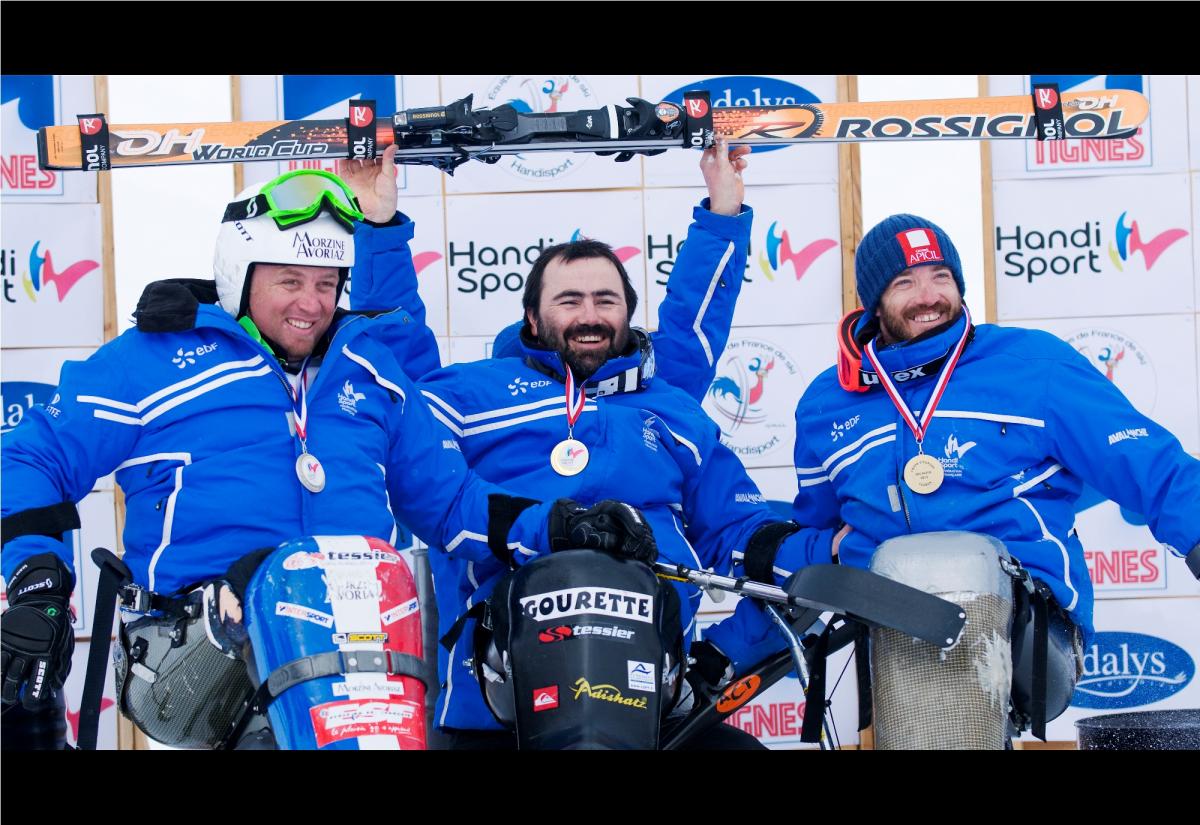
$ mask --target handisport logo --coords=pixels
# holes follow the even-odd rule
[[[601,102],[587,79],[579,75],[505,75],[490,79],[481,94],[476,94],[476,102],[491,108],[506,104],[521,113],[542,114],[599,108]],[[571,173],[581,166],[587,157],[569,153],[512,154],[500,163],[509,173],[526,180],[553,180]]]
[[[1118,271],[1124,271],[1123,263],[1128,261],[1130,255],[1140,252],[1144,259],[1146,270],[1150,270],[1161,255],[1172,245],[1189,234],[1181,228],[1168,229],[1154,236],[1148,241],[1142,241],[1138,222],[1134,220],[1127,222],[1128,212],[1122,212],[1115,224],[1115,242],[1110,241],[1109,248],[1110,258]]]
[[[808,89],[788,81],[770,77],[743,76],[725,76],[694,81],[663,96],[662,99],[682,106],[684,91],[707,90],[713,107],[780,107],[801,104],[821,103],[820,99]],[[754,146],[753,153],[776,151],[787,146]]]
[[[818,257],[827,251],[836,247],[838,242],[827,238],[815,240],[798,251],[793,251],[787,230],[779,228],[778,222],[772,222],[766,232],[764,250],[759,253],[759,261],[760,267],[767,279],[773,282],[784,263],[791,263],[795,279],[799,281]]]
[[[21,281],[24,290],[30,301],[37,302],[47,286],[53,284],[55,296],[60,303],[64,301],[69,293],[82,278],[99,268],[99,263],[93,260],[83,259],[70,264],[60,271],[56,269],[50,249],[42,247],[41,240],[34,242],[30,252],[28,269],[23,273]],[[4,294],[9,303],[15,303],[6,282]],[[9,261],[6,259],[4,268],[7,276]]]
[[[1143,706],[1163,700],[1183,690],[1194,679],[1196,667],[1194,660],[1182,647],[1162,638],[1145,634],[1125,632],[1097,632],[1084,655],[1084,672],[1077,685],[1071,704],[1076,707],[1094,709],[1117,709]]]

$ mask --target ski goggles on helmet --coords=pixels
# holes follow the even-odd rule
[[[302,169],[286,173],[265,184],[256,196],[228,204],[223,222],[239,221],[257,217],[271,217],[282,231],[313,220],[323,211],[327,212],[349,231],[353,231],[353,222],[365,219],[353,192],[337,175],[321,170]]]

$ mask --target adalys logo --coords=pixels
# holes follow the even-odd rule
[[[1122,212],[1116,223],[1115,232],[1115,242],[1109,242],[1109,256],[1118,271],[1124,271],[1123,263],[1127,261],[1130,255],[1140,252],[1144,259],[1146,270],[1150,270],[1161,255],[1172,245],[1188,235],[1188,231],[1178,228],[1168,229],[1144,242],[1141,237],[1139,226],[1136,220],[1127,223],[1127,212]]]
[[[693,81],[662,96],[663,100],[682,105],[684,92],[692,90],[707,90],[710,94],[711,105],[715,108],[750,107],[778,108],[822,102],[815,94],[806,88],[778,78],[758,76],[724,76]],[[786,146],[754,146],[753,153],[768,152],[786,148]]]
[[[795,279],[799,281],[818,257],[827,251],[836,247],[838,242],[828,238],[815,240],[796,252],[792,250],[789,236],[786,229],[780,230],[778,222],[772,222],[766,233],[764,249],[759,255],[759,266],[768,280],[773,281],[783,265],[787,263],[791,264]]]
[[[1077,685],[1071,704],[1075,707],[1097,709],[1114,709],[1136,707],[1160,701],[1182,691],[1195,678],[1195,662],[1185,649],[1167,640],[1145,634],[1121,632],[1098,632],[1084,655],[1084,673]]]
[[[29,256],[29,268],[22,274],[21,283],[25,293],[31,301],[37,302],[48,285],[53,285],[55,298],[61,303],[81,279],[99,267],[99,263],[93,260],[79,260],[58,271],[49,248],[43,249],[41,240],[34,243]],[[9,268],[15,261],[15,254],[6,252],[4,266],[5,281],[4,296],[9,303],[16,303],[11,294],[11,286],[8,280],[14,273],[10,273]]]

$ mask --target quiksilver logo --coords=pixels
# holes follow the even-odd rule
[[[647,623],[652,623],[653,607],[653,596],[612,588],[595,588],[582,587],[557,590],[520,599],[522,611],[526,617],[540,621],[584,614],[599,614],[625,618]]]
[[[1098,632],[1083,656],[1084,672],[1077,685],[1071,704],[1076,707],[1102,709],[1128,708],[1154,703],[1181,691],[1191,682],[1195,674],[1195,662],[1186,650],[1170,641],[1146,634],[1118,632]]]

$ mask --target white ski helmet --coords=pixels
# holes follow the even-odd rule
[[[236,318],[248,312],[249,276],[254,263],[289,264],[308,266],[334,266],[339,268],[339,298],[355,259],[353,233],[349,221],[343,217],[336,217],[332,204],[325,205],[326,196],[318,195],[322,202],[311,218],[281,228],[275,217],[276,210],[266,208],[261,192],[286,178],[294,180],[302,173],[317,173],[313,170],[300,170],[273,180],[245,188],[228,207],[215,245],[214,272],[220,306]],[[334,178],[327,173],[320,173],[327,178]]]

